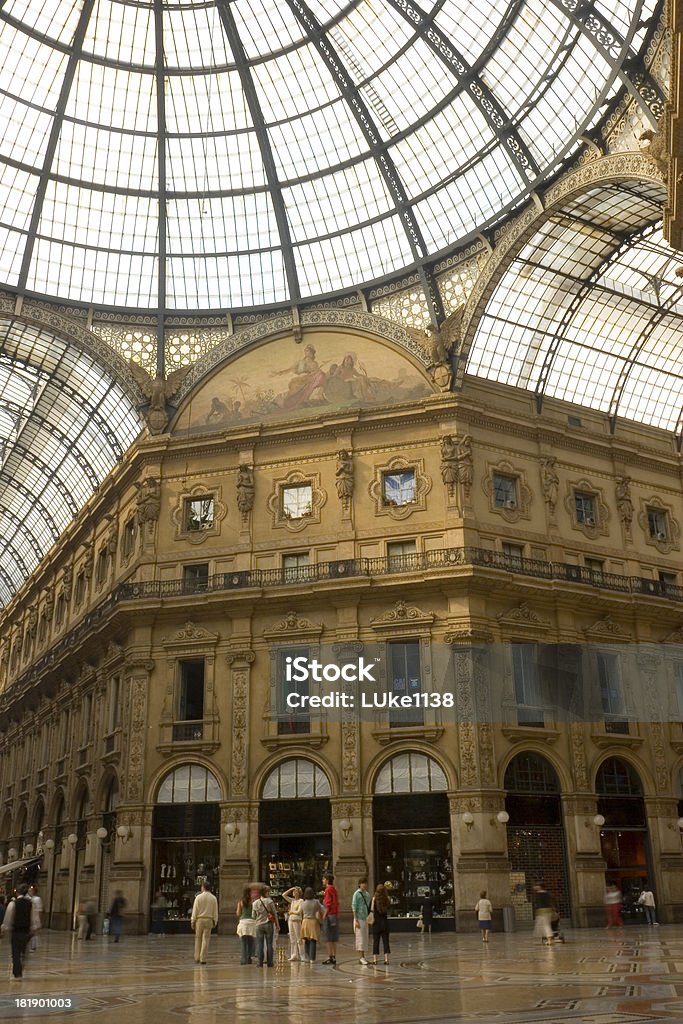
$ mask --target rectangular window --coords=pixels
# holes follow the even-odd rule
[[[383,473],[382,482],[382,495],[384,504],[392,506],[402,506],[416,502],[416,475],[414,470],[410,469],[405,471]]]
[[[83,602],[85,595],[85,575],[84,571],[81,571],[77,574],[75,586],[75,594],[74,598],[76,606],[78,606]]]
[[[676,573],[674,573],[663,571],[658,571],[658,576],[661,586],[661,590],[662,594],[666,594],[678,586],[678,577]]]
[[[185,722],[190,721],[202,721],[204,716],[204,687],[205,667],[204,658],[184,661],[179,662],[180,681],[179,692],[178,719]]]
[[[575,492],[575,510],[577,523],[593,527],[596,523],[595,510],[595,500],[594,495],[588,494],[581,492]]]
[[[399,570],[405,568],[409,568],[416,563],[416,540],[403,540],[405,541],[388,542],[386,549],[389,568]]]
[[[308,647],[292,647],[277,651],[276,673],[277,729],[279,735],[284,735],[310,732],[310,715],[307,707],[299,708],[290,708],[287,703],[287,696],[291,694],[300,697],[307,697],[310,693],[310,684],[308,679],[298,681],[292,677],[297,674],[293,664],[295,660],[301,658],[308,662],[310,658],[310,651]],[[286,679],[289,665],[290,680]]]
[[[197,498],[187,499],[185,503],[185,515],[184,517],[185,527],[188,532],[198,532],[210,529],[214,526],[214,500],[213,496],[206,496]]]
[[[285,518],[294,519],[300,519],[312,513],[312,484],[300,484],[302,485],[288,486],[283,487],[281,492],[282,508],[282,513]]]
[[[107,548],[103,547],[99,552],[97,562],[96,578],[98,585],[102,585],[106,581],[108,566],[108,555]]]
[[[93,694],[87,694],[84,699],[82,706],[82,715],[81,746],[84,747],[89,743],[91,739],[93,704]]]
[[[513,509],[517,508],[517,478],[499,474],[494,474],[493,478],[494,496],[494,503],[496,508],[506,508]]]
[[[521,567],[524,554],[524,550],[523,546],[506,542],[503,542],[502,546],[502,550],[507,559],[512,562],[514,567]]]
[[[683,662],[674,662],[674,684],[676,708],[679,721],[683,722]]]
[[[284,578],[286,582],[294,582],[307,579],[310,575],[308,571],[310,563],[310,556],[308,551],[284,554],[282,558],[282,563]]]
[[[124,525],[122,541],[122,553],[125,558],[129,557],[133,552],[135,544],[135,538],[136,530],[135,521],[132,517]]]
[[[513,673],[518,724],[529,727],[543,728],[545,721],[538,664],[538,645],[514,643],[512,647]]]
[[[584,557],[584,563],[585,567],[592,572],[598,572],[600,573],[604,571],[604,561],[599,559],[594,558]]]
[[[108,727],[107,731],[110,735],[120,726],[120,693],[121,689],[119,676],[112,676],[109,696],[108,719]]]
[[[655,508],[648,507],[647,512],[649,536],[653,539],[661,541],[665,541],[668,536],[668,532],[667,515],[665,511]]]
[[[64,597],[61,593],[56,601],[55,620],[57,626],[61,626],[64,620],[66,602]]]
[[[208,562],[199,564],[187,565],[183,567],[183,589],[185,593],[191,593],[208,591],[209,571]]]
[[[609,733],[622,734],[629,734],[629,725],[624,716],[625,712],[619,662],[618,656],[614,654],[598,653],[597,658],[598,678],[600,689],[601,704],[605,722],[605,731]]]
[[[389,726],[394,727],[420,725],[424,724],[424,710],[420,703],[421,687],[421,659],[419,642],[393,642],[389,644],[390,693],[399,698],[412,698],[408,707],[390,708]]]

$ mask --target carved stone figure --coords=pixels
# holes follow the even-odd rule
[[[448,316],[439,329],[430,331],[432,364],[431,371],[432,380],[441,391],[446,392],[451,389],[453,374],[451,364],[451,354],[458,349],[460,341],[460,326],[465,305],[461,305]]]
[[[555,457],[546,457],[541,460],[541,482],[544,499],[549,511],[551,517],[554,515],[559,493],[559,477],[557,473],[556,466],[557,461]]]
[[[160,373],[152,380],[146,371],[137,364],[131,361],[130,366],[133,377],[148,401],[141,408],[151,434],[157,434],[162,433],[166,427],[169,419],[166,409],[168,402],[172,399],[191,370],[191,367],[183,367],[172,372],[165,379]]]
[[[254,505],[255,489],[255,485],[253,467],[247,464],[240,464],[236,481],[237,503],[238,509],[244,519],[252,510]]]
[[[473,480],[473,461],[472,440],[471,435],[466,435],[458,446],[457,461],[458,479],[463,489],[464,498],[469,499],[471,487]]]
[[[65,566],[63,571],[62,584],[62,588],[64,595],[67,600],[70,600],[72,591],[73,577],[73,566],[69,564]]]
[[[37,632],[38,620],[38,611],[34,605],[29,611],[28,622],[28,633],[31,638],[35,638]]]
[[[107,532],[105,541],[107,553],[112,557],[116,554],[118,538],[117,535],[117,527],[115,521],[109,528]]]
[[[142,525],[149,522],[156,522],[159,517],[161,507],[160,494],[160,487],[158,482],[154,477],[149,477],[138,484],[138,493],[136,499],[136,512],[135,519],[137,525]]]
[[[459,478],[458,453],[458,447],[451,434],[442,437],[440,442],[441,450],[441,472],[443,483],[448,487],[449,493],[453,494]]]
[[[630,527],[633,519],[634,511],[630,488],[631,478],[627,476],[620,476],[616,478],[615,489],[615,494],[617,507],[620,519],[628,529]]]
[[[639,142],[641,150],[643,154],[653,160],[661,172],[665,181],[668,179],[669,169],[669,157],[662,122],[660,119],[660,128],[656,132],[652,129],[646,129],[639,137]]]
[[[352,458],[350,454],[347,450],[343,449],[338,452],[336,471],[336,487],[339,499],[345,503],[349,502],[352,496],[354,487],[354,470]]]

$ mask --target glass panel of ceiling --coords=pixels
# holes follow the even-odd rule
[[[0,539],[0,603],[6,603],[52,546],[67,525],[96,490],[140,431],[139,419],[127,394],[89,355],[50,332],[1,315],[0,320]]]
[[[594,190],[547,219],[512,261],[489,300],[474,337],[467,364],[467,372],[547,395],[680,433],[683,386],[683,352],[679,343],[683,329],[683,283],[676,273],[682,258],[663,239],[658,221],[662,198],[655,186],[611,186]]]
[[[186,311],[280,303],[360,286],[430,261],[499,221],[560,167],[615,89],[623,60],[637,60],[641,19],[652,13],[654,0],[603,0],[593,5],[608,34],[591,34],[568,0],[444,0],[408,6],[403,0],[82,0],[4,0],[0,16],[0,284],[89,305]]]

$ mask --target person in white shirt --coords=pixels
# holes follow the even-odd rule
[[[481,932],[483,942],[488,943],[492,920],[492,906],[491,902],[487,897],[487,891],[483,889],[480,893],[480,897],[474,909],[477,914],[478,921]]]
[[[658,926],[658,922],[656,921],[655,908],[656,907],[654,895],[648,883],[646,882],[638,899],[638,905],[642,906],[645,914],[647,925]]]
[[[212,930],[218,923],[218,903],[216,897],[211,893],[209,883],[204,881],[201,892],[194,899],[191,917],[191,926],[195,934],[194,958],[196,963],[205,964],[207,960],[210,938]]]
[[[32,900],[34,906],[37,912],[38,918],[38,931],[42,926],[42,921],[43,903],[35,885],[31,885],[29,888],[28,894]],[[36,952],[38,947],[37,936],[37,930],[32,933],[29,947],[32,952]]]

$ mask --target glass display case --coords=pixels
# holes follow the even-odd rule
[[[426,899],[431,901],[435,925],[442,921],[444,927],[453,928],[454,908],[450,835],[448,830],[431,830],[411,833],[387,832],[377,834],[376,882],[385,884],[390,897],[390,918],[411,923],[419,916]]]
[[[318,896],[322,891],[322,878],[324,873],[331,868],[331,837],[326,836],[314,837],[294,836],[290,837],[263,837],[261,841],[261,872],[260,877],[271,889],[271,895],[276,905],[280,917],[283,921],[287,906],[281,894],[294,885],[304,887],[311,886]]]

